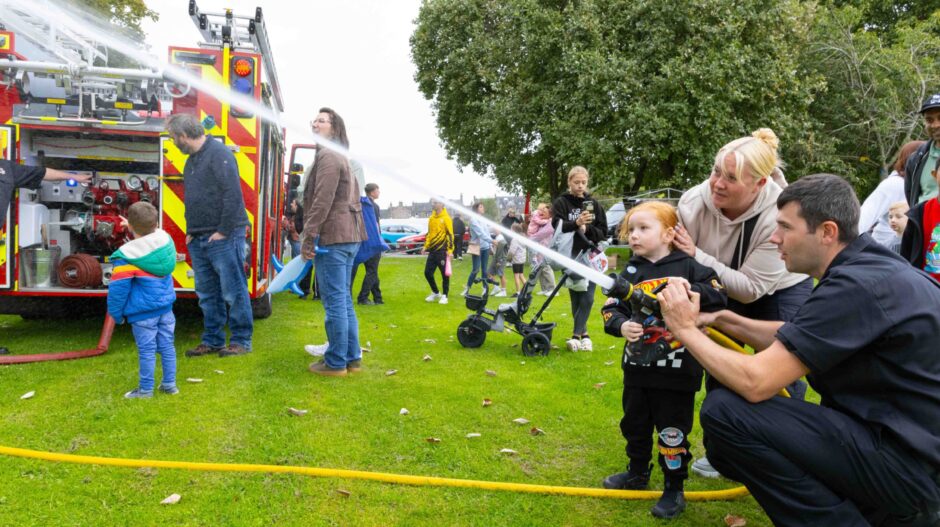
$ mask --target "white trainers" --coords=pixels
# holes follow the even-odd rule
[[[566,341],[566,346],[569,351],[579,351],[581,348],[581,340],[573,338]]]
[[[592,346],[592,342],[590,338],[582,338],[580,341],[580,350],[583,351],[591,351],[593,350]]]
[[[505,290],[503,289],[499,289],[499,291],[492,296],[497,297],[507,297],[507,294]]]
[[[502,290],[499,286],[495,285],[493,285],[491,290],[490,292],[490,296],[499,296],[499,293],[503,291]]]
[[[448,299],[446,295],[441,295],[440,299],[438,303],[441,304],[448,304]]]
[[[698,475],[707,478],[718,478],[722,475],[709,463],[707,457],[703,456],[694,461],[691,466],[691,470]]]
[[[319,345],[309,344],[304,346],[304,350],[309,354],[315,357],[321,357],[325,355],[325,353],[329,346],[329,342]]]
[[[463,290],[460,294],[461,297],[465,297],[469,291],[469,287],[467,286],[465,286]]]
[[[433,302],[437,301],[441,298],[441,294],[439,293],[433,293],[429,295],[425,298],[426,303],[427,302]]]

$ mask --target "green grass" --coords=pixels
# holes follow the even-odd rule
[[[181,395],[130,401],[121,396],[136,385],[136,351],[128,326],[118,327],[108,354],[85,360],[0,367],[0,445],[89,455],[170,460],[298,465],[471,479],[596,488],[605,475],[622,470],[626,461],[619,431],[621,375],[618,365],[623,341],[603,335],[599,315],[588,322],[596,349],[588,354],[554,350],[547,357],[529,358],[521,355],[519,335],[489,333],[482,349],[464,350],[455,340],[456,327],[468,314],[458,293],[469,270],[469,259],[456,263],[451,305],[425,304],[424,258],[384,258],[379,267],[386,305],[358,308],[362,343],[371,342],[372,351],[364,355],[364,373],[345,378],[317,378],[305,370],[311,358],[302,351],[303,344],[325,341],[322,305],[283,294],[275,296],[273,317],[256,323],[253,354],[242,357],[183,358],[182,351],[200,342],[201,319],[180,317],[176,331]],[[285,475],[146,470],[61,464],[0,456],[0,525],[651,525],[650,502],[535,495],[467,489],[416,487],[361,481]],[[16,353],[63,351],[94,346],[100,327],[99,320],[32,321],[0,316],[4,344]],[[692,503],[674,526],[722,525],[728,513],[746,517],[749,527],[770,523],[751,497],[730,502]],[[544,318],[558,323],[553,343],[561,345],[571,329],[570,306],[563,290]],[[690,478],[687,490],[712,490],[736,486],[727,481]],[[171,492],[183,495],[176,506],[158,505]],[[702,454],[698,423],[692,435],[694,454]],[[287,407],[311,410],[305,417],[289,416]],[[544,436],[529,435],[532,425],[546,430]],[[519,451],[515,457],[498,454],[503,447]],[[511,422],[519,416],[532,421],[524,427]],[[655,470],[653,488],[661,486],[662,474]],[[545,298],[536,295],[530,317]],[[20,401],[20,395],[35,390],[35,398]],[[200,385],[185,382],[188,377],[205,379]],[[466,439],[468,432],[481,432],[482,438]],[[492,407],[482,407],[482,398],[493,399]],[[441,443],[428,444],[427,437],[441,438]]]

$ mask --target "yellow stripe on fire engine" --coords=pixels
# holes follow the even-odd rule
[[[256,131],[257,125],[257,117],[250,117],[248,118],[236,118],[236,121],[253,137],[251,138],[257,139]]]
[[[161,186],[163,209],[164,214],[179,228],[181,232],[186,233],[185,207],[183,203],[167,184],[163,183]],[[181,288],[188,289],[194,289],[194,278],[191,273],[192,269],[189,264],[184,261],[177,263],[172,275]]]
[[[182,175],[184,170],[185,162],[187,156],[181,152],[173,141],[164,141],[163,146],[165,150],[164,157],[166,160],[170,161],[171,165],[176,169],[179,175]]]
[[[253,192],[255,189],[255,179],[256,167],[254,162],[243,152],[239,151],[240,152],[233,152],[237,162],[239,173],[241,178]]]

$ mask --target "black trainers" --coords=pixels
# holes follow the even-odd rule
[[[361,305],[373,305],[376,303],[371,300],[367,299],[363,299],[365,300],[358,300],[358,304]]]
[[[251,350],[239,344],[231,344],[224,348],[219,351],[219,357],[225,357],[243,355],[250,353]]]
[[[219,348],[213,347],[203,343],[201,343],[194,348],[186,351],[185,354],[188,357],[196,357],[205,355],[210,354],[216,354],[220,352],[223,348]]]
[[[650,476],[653,465],[651,464],[645,472],[638,473],[631,471],[617,473],[609,476],[604,479],[602,484],[604,488],[608,489],[629,490],[644,490],[648,489]]]
[[[4,347],[0,347],[0,355],[6,355],[10,353],[8,348]]]
[[[651,508],[651,513],[654,517],[662,519],[672,519],[677,517],[684,511],[686,504],[684,497],[684,493],[681,484],[677,488],[669,489],[670,485],[666,484],[666,489],[657,503]]]

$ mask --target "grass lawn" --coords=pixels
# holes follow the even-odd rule
[[[552,342],[562,347],[545,357],[523,357],[518,335],[489,333],[482,348],[467,351],[455,341],[456,326],[469,314],[458,294],[470,268],[469,258],[456,263],[450,305],[427,304],[423,258],[385,257],[379,267],[386,305],[357,307],[362,344],[370,343],[372,351],[364,355],[364,372],[345,378],[320,378],[308,373],[303,344],[325,342],[322,305],[285,293],[275,296],[273,317],[255,323],[254,352],[246,356],[186,358],[181,353],[199,342],[201,319],[180,317],[176,331],[180,395],[128,401],[122,395],[137,385],[137,355],[129,326],[118,326],[108,354],[92,359],[0,367],[0,445],[75,454],[168,460],[295,465],[550,485],[596,487],[607,474],[623,470],[626,460],[619,427],[622,378],[619,363],[622,341],[603,334],[599,315],[589,321],[595,351],[572,353],[562,348],[572,324],[567,292],[562,291],[543,319],[559,323]],[[61,464],[0,456],[0,525],[655,525],[648,511],[654,502],[536,495],[470,489],[417,487],[362,481],[273,474],[215,473],[165,469],[134,469]],[[102,323],[97,319],[69,321],[29,321],[1,316],[2,342],[15,353],[51,352],[94,347]],[[750,526],[771,524],[751,497],[728,502],[693,502],[674,526],[723,526],[725,514],[742,515]],[[737,486],[728,480],[707,480],[692,476],[686,490],[713,490]],[[692,437],[694,455],[702,454],[698,423]],[[176,506],[158,504],[173,492],[183,497]],[[289,416],[288,407],[310,410],[304,417]],[[662,474],[656,469],[652,489],[661,488]],[[545,298],[535,295],[530,317]],[[519,416],[531,421],[527,426],[511,422]],[[533,425],[546,431],[544,435],[530,435]],[[498,453],[505,447],[519,452],[513,456]],[[32,390],[35,398],[19,399]]]

